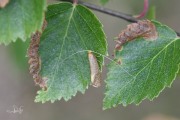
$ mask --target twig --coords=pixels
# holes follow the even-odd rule
[[[102,7],[88,3],[80,1],[78,3],[83,5],[93,10],[103,13],[116,17],[120,18],[129,22],[137,22],[138,20],[138,19],[133,17],[133,15],[131,15],[119,12],[112,10]],[[178,32],[176,32],[177,36],[180,36],[180,33]]]
[[[113,16],[123,19],[129,22],[137,22],[138,20],[131,15],[126,14],[122,13],[112,10],[102,7],[98,6],[88,3],[80,1],[79,0],[79,4],[81,4],[93,10],[99,11],[100,12]]]

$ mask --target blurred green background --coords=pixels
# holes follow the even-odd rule
[[[29,75],[27,65],[26,51],[29,43],[29,39],[27,42],[21,42],[19,39],[17,42],[10,45],[6,47],[2,45],[0,47],[0,120],[180,120],[180,97],[179,93],[180,89],[180,84],[179,77],[175,80],[170,89],[166,88],[160,95],[160,96],[153,101],[146,100],[142,102],[139,106],[131,105],[124,107],[120,104],[119,107],[113,108],[102,112],[102,103],[104,95],[105,90],[104,85],[100,88],[96,88],[90,87],[83,96],[80,92],[74,98],[67,102],[63,100],[55,102],[54,104],[48,103],[43,104],[39,103],[34,103],[34,99],[36,95],[36,92],[39,88],[35,86],[31,76]],[[163,23],[180,32],[180,24],[179,26],[180,18],[180,0],[150,0],[150,5],[156,7],[156,12],[157,20]],[[110,58],[113,53],[114,45],[113,38],[118,35],[121,30],[125,28],[128,23],[126,21],[97,12],[93,11],[103,23],[105,32],[107,36],[109,52]],[[143,0],[111,0],[104,7],[108,8],[122,12],[131,14],[135,15],[141,12],[143,8]],[[7,110],[13,110],[13,105],[16,105],[18,107],[23,106],[23,114],[18,114],[8,113]],[[94,4],[101,5],[97,0],[83,0]],[[107,70],[106,66],[104,68],[103,77],[105,80]],[[47,2],[49,3],[55,2],[51,0]],[[106,60],[106,64],[110,61]]]

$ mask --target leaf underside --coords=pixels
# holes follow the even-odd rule
[[[158,32],[158,39],[154,41],[150,41],[139,38],[128,43],[124,45],[122,51],[116,51],[116,55],[115,60],[121,60],[121,65],[117,65],[115,62],[111,62],[108,66],[109,70],[106,81],[106,91],[104,101],[104,109],[105,109],[117,106],[118,104],[122,104],[125,106],[132,103],[139,104],[143,100],[147,98],[148,99],[152,100],[159,95],[160,92],[166,87],[170,87],[177,74],[179,68],[180,60],[180,39],[176,37],[176,33],[166,26],[162,25],[159,23],[154,21]]]
[[[75,96],[78,91],[84,93],[88,86],[90,82],[90,71],[88,57],[88,53],[87,55],[88,50],[94,51],[103,55],[107,55],[107,49],[106,38],[104,33],[102,29],[102,25],[92,12],[86,8],[80,5],[74,5],[70,3],[60,3],[58,4],[50,5],[46,14],[46,19],[48,23],[47,27],[43,33],[41,37],[40,47],[39,50],[39,54],[41,58],[41,73],[42,77],[48,77],[47,86],[47,91],[40,90],[37,95],[35,101],[45,103],[43,102],[49,101],[54,102],[55,100],[59,100],[63,98],[67,101],[73,96]],[[99,63],[100,68],[104,61],[102,56],[95,54]]]
[[[44,17],[44,11],[46,7],[46,1],[44,0],[10,0],[10,1],[5,8],[0,9],[0,44],[2,44],[2,43],[6,45],[10,43],[10,42],[14,42],[19,38],[24,41],[29,37],[30,37],[31,33],[37,31],[35,30],[40,30]]]

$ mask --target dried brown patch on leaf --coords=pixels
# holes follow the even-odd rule
[[[39,45],[40,41],[40,38],[42,33],[38,31],[36,33],[32,35],[29,48],[28,49],[28,54],[27,52],[29,60],[28,62],[30,66],[29,67],[30,74],[32,75],[35,82],[35,83],[45,90],[47,89],[46,82],[47,82],[47,78],[43,77],[42,79],[42,77],[39,72],[40,72],[41,66],[41,60],[38,54]],[[47,25],[47,24],[46,20],[45,20],[42,27],[42,32],[43,32]]]
[[[0,8],[4,8],[9,2],[9,0],[0,0]]]
[[[129,24],[126,29],[121,32],[118,37],[116,41],[117,43],[116,47],[115,48],[116,50],[120,50],[122,47],[122,45],[129,41],[130,41],[139,37],[143,37],[144,39],[151,40],[156,40],[158,36],[158,34],[155,26],[151,21],[147,20],[142,20],[140,21],[139,21],[136,23]]]
[[[101,81],[102,77],[101,79],[101,73],[99,69],[99,66],[97,60],[95,56],[92,52],[93,51],[88,51],[88,56],[90,65],[91,75],[91,83],[93,87],[100,87],[101,85]]]

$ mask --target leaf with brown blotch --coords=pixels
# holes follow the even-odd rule
[[[129,24],[126,29],[121,32],[118,37],[116,41],[117,43],[116,47],[115,48],[116,50],[120,50],[123,44],[124,44],[129,41],[133,40],[139,37],[142,37],[147,40],[156,40],[158,38],[158,34],[155,26],[150,20],[141,20],[136,23]]]
[[[145,99],[153,100],[155,98],[167,87],[170,87],[176,77],[179,70],[180,60],[180,40],[174,31],[168,27],[156,21],[152,21],[152,24],[155,25],[158,34],[158,38],[155,40],[146,39],[144,36],[140,36],[132,41],[126,43],[120,51],[115,51],[115,60],[120,60],[122,64],[118,65],[112,61],[108,66],[109,71],[107,75],[107,79],[105,80],[106,84],[106,91],[105,95],[103,108],[106,109],[117,106],[119,103],[125,106],[133,103],[138,105]]]

